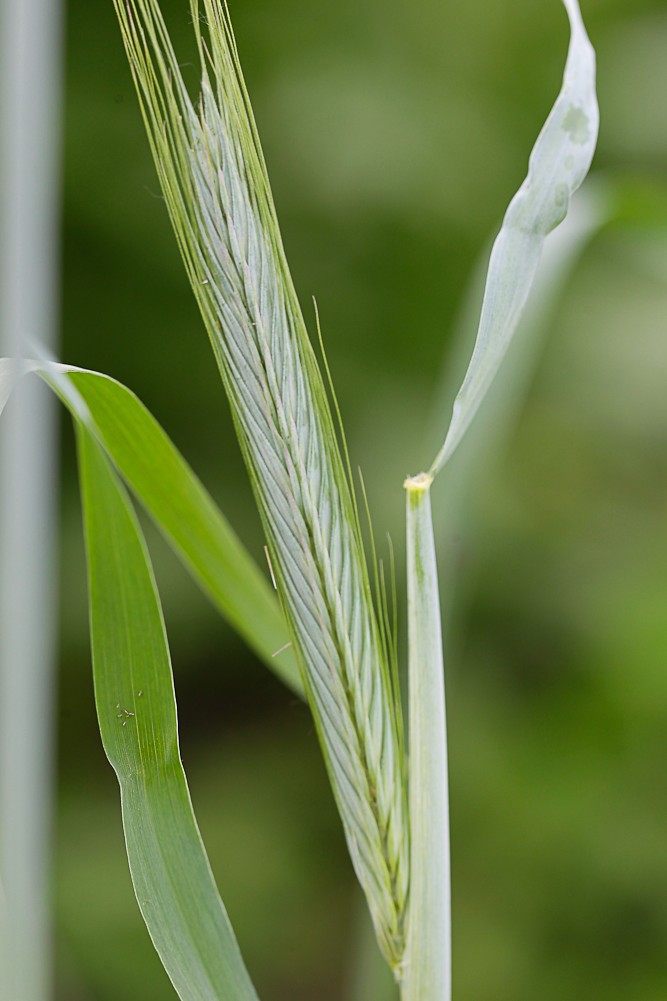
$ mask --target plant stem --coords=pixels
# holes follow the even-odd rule
[[[410,887],[407,946],[403,970],[402,1001],[451,1001],[451,931],[449,825],[445,700],[440,604],[430,501],[431,475],[421,474],[406,481],[407,505],[409,691],[409,801],[411,836],[410,857]]]

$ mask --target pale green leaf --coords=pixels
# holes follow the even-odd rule
[[[0,413],[3,400],[21,375],[28,371],[35,371],[57,392],[76,420],[87,425],[105,449],[122,475],[195,578],[208,594],[224,616],[268,666],[294,691],[303,694],[303,688],[281,609],[269,580],[269,569],[261,570],[248,553],[210,496],[161,427],[135,395],[123,385],[103,374],[48,362],[0,360]]]
[[[410,886],[407,943],[403,966],[402,1001],[451,1001],[451,941],[449,819],[444,674],[440,602],[430,500],[431,477],[426,473],[406,480],[407,528],[409,734]]]
[[[531,153],[528,175],[509,206],[491,254],[477,338],[470,364],[453,408],[453,414],[444,444],[433,463],[430,474],[435,475],[456,449],[486,394],[517,328],[535,277],[545,237],[566,217],[572,196],[586,176],[595,150],[599,118],[595,87],[595,55],[585,30],[577,0],[564,0],[570,22],[571,38],[561,91]]]
[[[128,483],[199,582],[209,594],[229,622],[274,672],[295,691],[303,691],[292,649],[286,648],[289,638],[284,619],[270,581],[269,567],[260,570],[210,496],[158,423],[133,393],[115,380],[97,373],[69,368],[56,388],[68,381],[87,406],[96,435]]]
[[[135,893],[153,943],[177,992],[184,1001],[258,1001],[214,880],[194,816],[178,746],[176,709],[169,653],[158,595],[143,537],[128,498],[103,451],[89,431],[81,423],[77,427],[89,576],[89,594],[96,705],[103,745],[120,783],[125,840]]]
[[[614,182],[597,174],[588,180],[573,202],[566,224],[558,228],[545,243],[542,260],[532,292],[506,357],[460,449],[456,452],[444,483],[440,486],[442,510],[447,511],[448,536],[465,538],[473,511],[470,500],[476,491],[483,490],[496,456],[502,453],[504,444],[518,417],[541,350],[554,321],[554,314],[582,258],[597,235],[618,216],[615,207],[618,196]],[[452,343],[434,399],[429,438],[436,445],[451,408],[460,380],[452,371],[461,372],[474,342],[488,254],[477,266],[465,295],[460,315],[454,325]],[[454,561],[447,561],[441,569],[441,590],[450,609],[458,570]]]

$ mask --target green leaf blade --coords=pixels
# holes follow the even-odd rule
[[[295,693],[303,697],[303,686],[280,605],[269,581],[269,568],[261,571],[205,488],[154,417],[131,390],[105,374],[43,360],[0,358],[0,416],[20,378],[34,371],[54,390],[76,421],[91,430],[121,474],[194,577],[223,615],[269,668]]]
[[[160,425],[131,390],[102,373],[42,362],[40,373],[58,394],[77,420],[88,424],[121,474],[194,577],[230,623],[271,670],[297,694],[303,695],[303,687],[280,606],[269,582],[268,569],[262,572],[245,548],[213,500]]]
[[[88,561],[95,696],[103,745],[120,783],[126,844],[135,894],[156,949],[181,1001],[258,1001],[214,880],[196,824],[178,748],[176,709],[170,661],[159,600],[141,531],[126,494],[96,440],[84,426],[77,427]]]
[[[288,632],[277,600],[269,582],[268,569],[262,572],[250,557],[233,530],[159,424],[131,391],[114,380],[94,373],[71,370],[68,377],[89,408],[102,443],[128,483],[229,622],[275,673],[295,691],[303,692],[294,655],[289,648],[276,657],[276,652],[288,644]]]

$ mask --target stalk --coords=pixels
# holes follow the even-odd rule
[[[430,499],[431,475],[421,474],[405,481],[407,508],[408,638],[409,720],[409,807],[411,836],[410,869],[411,874],[407,945],[403,970],[402,1001],[451,1001],[451,913],[448,785],[444,673],[439,592]]]
[[[56,433],[53,402],[43,386],[27,383],[21,386],[3,424],[0,455],[0,642],[0,906],[6,913],[0,916],[0,998],[10,1001],[45,1001],[50,995],[51,937],[49,916],[52,783],[54,752],[53,727],[54,670],[55,486]],[[28,337],[38,337],[52,351],[56,343],[56,314],[58,169],[57,108],[60,74],[60,13],[58,0],[5,0],[0,11],[2,120],[2,155],[0,182],[0,355],[26,355]]]

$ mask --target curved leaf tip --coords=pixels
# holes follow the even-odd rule
[[[597,142],[599,115],[595,86],[595,53],[587,35],[577,0],[563,0],[570,23],[571,36],[561,90],[531,152],[527,176],[510,203],[491,253],[477,337],[471,360],[462,385],[454,404],[452,417],[444,443],[429,472],[434,476],[453,454],[482,402],[516,331],[536,274],[545,237],[564,220],[568,212],[571,198],[588,173]]]

